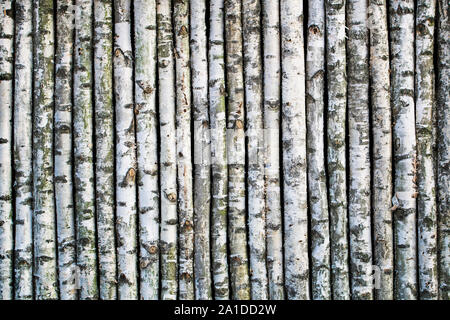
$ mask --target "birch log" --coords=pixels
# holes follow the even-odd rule
[[[135,88],[136,110],[136,127],[137,149],[138,171],[137,175],[140,246],[140,291],[141,299],[148,300],[157,300],[159,296],[159,203],[157,130],[156,87],[156,61],[157,57],[156,36],[156,2],[152,0],[141,0],[134,3],[134,15],[135,21],[134,25],[135,39]]]
[[[328,99],[327,118],[327,160],[329,195],[330,225],[332,283],[333,300],[346,300],[350,299],[347,230],[347,216],[346,157],[346,100],[347,92],[346,69],[345,26],[345,0],[326,0],[327,78]]]
[[[2,22],[0,26],[0,134],[0,236],[0,300],[8,300],[13,298],[13,255],[14,245],[13,222],[12,191],[12,178],[13,172],[11,155],[12,151],[13,138],[12,123],[13,101],[13,70],[14,56],[13,52],[14,40],[14,14],[13,1],[3,1],[1,5],[2,13]]]
[[[331,300],[331,291],[329,222],[327,192],[325,160],[325,134],[324,130],[325,126],[324,118],[325,98],[325,12],[324,1],[310,0],[308,4],[308,21],[306,63],[306,97],[307,119],[308,183],[311,232],[311,268],[312,300]]]
[[[136,183],[135,179],[136,173],[135,130],[133,88],[133,59],[131,35],[131,0],[115,0],[114,5],[114,17],[115,21],[114,30],[115,34],[114,53],[114,80],[116,104],[115,103],[116,153],[116,218],[117,240],[118,280],[118,298],[124,300],[134,300],[138,298],[137,273],[136,204]]]
[[[348,206],[349,216],[351,275],[351,294],[353,300],[373,300],[371,217],[371,167],[369,142],[370,138],[369,123],[369,74],[368,53],[369,39],[367,19],[368,19],[368,8],[366,0],[348,0],[347,7],[347,15],[348,37],[347,43],[348,57],[348,93],[347,97],[348,105],[349,149],[349,175],[350,173]]]
[[[206,4],[205,0],[199,0],[190,2],[190,40],[192,88],[192,102],[194,125],[194,218],[194,263],[195,297],[198,300],[212,300],[211,281],[210,231],[210,216],[211,194],[210,179],[211,171],[210,167],[211,161],[211,148],[210,144],[211,140],[209,128],[208,99],[208,72],[207,49],[206,18]]]
[[[32,190],[33,186],[32,175],[32,120],[33,44],[32,40],[33,22],[32,0],[16,2],[15,11],[15,19],[16,23],[15,34],[15,71],[14,106],[14,127],[16,131],[22,133],[14,135],[15,199],[15,242],[14,246],[15,252],[14,266],[15,280],[14,284],[15,290],[15,299],[22,300],[29,300],[33,298],[33,283],[32,270],[33,262],[32,207],[33,199]]]
[[[96,160],[95,166],[96,178],[96,205],[98,240],[99,286],[99,297],[103,300],[115,300],[117,295],[116,266],[116,241],[114,229],[114,209],[115,205],[114,190],[114,116],[113,93],[113,36],[112,3],[108,1],[94,1],[94,72],[95,132]]]
[[[161,177],[161,231],[160,235],[161,239],[160,243],[161,247],[161,298],[164,300],[176,300],[178,290],[177,275],[178,271],[177,254],[177,190],[176,143],[175,120],[175,79],[174,68],[172,22],[171,7],[173,1],[157,0],[158,45],[159,87],[160,123],[160,134],[161,140],[160,145]]]
[[[437,254],[437,222],[435,180],[435,167],[433,127],[434,109],[434,72],[433,59],[434,53],[435,1],[421,1],[417,2],[416,29],[416,73],[415,77],[416,87],[416,125],[417,147],[417,175],[418,197],[417,201],[418,237],[418,251],[419,293],[420,299],[437,299],[438,295]]]
[[[370,62],[372,118],[371,120],[373,145],[372,154],[373,186],[372,191],[374,250],[374,262],[379,274],[378,285],[375,289],[375,296],[377,300],[393,300],[393,239],[391,201],[392,193],[392,136],[391,121],[389,63],[389,50],[386,1],[370,0],[369,10]]]
[[[263,37],[264,43],[263,47],[264,57],[264,123],[265,163],[266,207],[267,214],[266,215],[267,267],[269,286],[269,298],[277,300],[284,299],[283,258],[282,221],[281,205],[280,182],[280,157],[279,152],[280,130],[280,62],[281,58],[280,51],[280,40],[279,1],[275,0],[263,0]]]
[[[74,60],[74,110],[73,114],[74,136],[75,197],[76,222],[77,226],[77,264],[79,268],[80,299],[85,300],[98,299],[97,272],[96,232],[95,213],[95,200],[93,150],[93,96],[92,92],[93,82],[92,73],[93,69],[92,60],[92,28],[93,16],[92,12],[93,0],[76,0],[75,5],[75,37]]]
[[[193,193],[191,143],[191,87],[189,33],[189,1],[175,1],[173,9],[174,32],[175,36],[176,90],[176,131],[178,198],[179,233],[179,300],[194,300],[194,243],[193,212]]]
[[[394,203],[398,202],[398,207],[394,212],[395,279],[395,289],[394,298],[400,300],[417,299],[416,247],[416,164],[416,150],[414,104],[414,1],[404,1],[390,0],[391,46],[391,70],[393,125],[394,159]]]
[[[230,257],[230,269],[232,298],[236,300],[243,300],[250,299],[250,284],[248,270],[248,263],[246,225],[245,162],[244,99],[244,86],[242,52],[242,20],[241,2],[236,0],[225,0],[226,69],[227,89],[227,146],[228,168],[228,222]]]
[[[54,168],[53,153],[53,127],[54,105],[54,19],[54,2],[49,0],[34,1],[35,20],[34,25],[34,84],[33,141],[33,205],[34,267],[33,271],[35,278],[34,284],[35,288],[35,298],[39,300],[46,299],[58,299],[57,275],[56,242],[55,236],[56,232],[54,198],[53,172]]]
[[[55,84],[55,111],[54,120],[55,130],[54,137],[55,147],[54,166],[56,216],[57,224],[58,256],[58,274],[60,297],[64,300],[72,300],[77,299],[77,291],[79,287],[76,262],[76,230],[74,220],[73,183],[72,174],[73,170],[72,147],[72,86],[74,30],[74,8],[71,0],[57,1],[56,22]]]
[[[211,239],[212,267],[214,294],[216,300],[224,300],[229,298],[229,286],[227,254],[227,217],[228,195],[228,169],[227,162],[225,98],[226,94],[225,88],[224,49],[224,13],[223,0],[212,0],[210,3],[210,23],[209,46],[209,95],[211,130],[211,151],[212,173],[212,200],[211,211],[212,222]]]
[[[248,213],[250,260],[251,292],[251,300],[268,300],[268,283],[266,263],[266,220],[265,197],[264,166],[264,149],[262,73],[261,40],[261,24],[260,19],[261,5],[259,0],[244,0],[242,4],[243,10],[243,26],[245,83],[247,127],[248,173],[247,179],[248,193]]]
[[[294,1],[282,0],[280,4],[281,21],[282,79],[281,86],[282,94],[282,141],[284,192],[284,244],[285,266],[285,286],[288,299],[295,300],[302,300],[309,299],[308,225],[307,206],[307,191],[306,142],[305,86],[305,78],[303,28],[303,1],[296,0]]]
[[[448,1],[438,0],[438,35],[437,39],[438,45],[437,83],[438,139],[438,154],[437,171],[439,226],[438,234],[439,266],[439,298],[443,300],[450,300],[450,198],[448,190],[450,189],[450,129],[450,56],[449,50],[450,40],[450,23],[449,19],[450,9]]]

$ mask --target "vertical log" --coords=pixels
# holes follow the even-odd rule
[[[223,0],[212,0],[210,3],[210,23],[209,46],[209,95],[211,130],[211,151],[212,173],[212,207],[211,245],[214,287],[214,295],[216,300],[223,300],[229,298],[229,286],[227,254],[227,217],[228,195],[228,169],[227,160],[225,98],[226,93],[225,89],[224,50],[224,5]]]
[[[415,78],[416,92],[415,96],[416,108],[417,164],[417,177],[418,197],[417,202],[418,236],[418,261],[419,283],[419,299],[437,299],[438,295],[437,254],[437,222],[435,182],[435,167],[433,125],[434,111],[434,68],[433,64],[434,50],[434,26],[436,1],[424,1],[420,0],[417,4],[416,29],[416,74]]]
[[[177,170],[178,192],[179,237],[179,300],[194,300],[194,267],[193,263],[194,253],[193,202],[192,160],[191,153],[191,86],[189,36],[189,1],[185,0],[183,1],[175,1],[173,11],[174,21],[176,76],[176,120]]]
[[[73,114],[74,136],[75,198],[76,221],[77,227],[77,264],[79,268],[80,294],[80,299],[89,300],[98,299],[97,270],[95,196],[95,184],[93,156],[93,130],[93,97],[92,92],[93,86],[92,44],[93,0],[76,0],[75,5],[74,84],[74,110]]]
[[[371,170],[369,142],[370,138],[369,123],[369,75],[368,48],[369,44],[368,23],[368,8],[366,0],[348,0],[347,7],[347,15],[348,37],[347,43],[348,65],[348,115],[349,137],[349,197],[348,201],[350,244],[351,282],[351,294],[353,300],[373,300],[372,258],[371,213]]]
[[[311,267],[312,299],[317,300],[331,300],[331,291],[329,221],[327,194],[325,158],[325,124],[324,120],[325,102],[325,7],[324,1],[310,0],[308,4],[308,21],[306,63],[306,97],[307,119],[308,183],[311,232]]]
[[[161,298],[165,300],[176,300],[178,290],[177,275],[178,271],[177,252],[177,184],[176,179],[177,175],[176,158],[175,105],[175,95],[174,52],[172,28],[172,17],[171,13],[172,1],[162,0],[157,0],[158,42],[158,61],[160,120],[160,134],[161,140],[160,145],[161,177],[161,239],[160,243],[161,247]]]
[[[79,283],[77,283],[76,254],[76,230],[74,220],[73,185],[72,172],[73,168],[72,149],[72,112],[73,108],[72,95],[73,52],[74,38],[74,9],[72,0],[57,1],[56,24],[55,82],[55,113],[54,118],[55,124],[54,145],[55,151],[54,162],[56,216],[57,224],[58,256],[58,273],[60,296],[62,300],[72,300],[77,299],[77,291]]]
[[[34,1],[35,20],[34,25],[34,82],[33,143],[33,189],[34,204],[33,219],[34,253],[35,299],[58,299],[56,243],[55,236],[56,232],[53,175],[54,166],[53,155],[53,127],[54,105],[54,41],[55,37],[54,28],[54,3],[50,0]]]
[[[114,158],[115,154],[114,141],[113,69],[113,36],[112,3],[108,1],[94,1],[94,71],[95,133],[95,143],[96,161],[95,165],[96,179],[96,204],[98,239],[99,285],[99,297],[103,300],[115,300],[117,295],[117,275],[116,242],[114,228],[115,217],[114,212],[115,203],[114,192]]]
[[[137,271],[136,206],[136,163],[135,140],[134,105],[133,94],[133,59],[131,35],[131,0],[115,0],[114,5],[114,18],[115,22],[114,29],[115,34],[114,53],[114,80],[116,104],[115,108],[116,118],[115,122],[116,134],[116,216],[117,242],[118,278],[118,298],[126,300],[133,300],[138,298],[137,277]]]
[[[415,184],[417,163],[416,152],[414,104],[414,1],[410,0],[404,1],[390,0],[391,52],[391,68],[393,127],[394,157],[394,202],[398,202],[398,208],[394,211],[395,281],[395,288],[394,299],[406,300],[417,299],[416,240],[416,186]]]
[[[266,203],[265,202],[267,212],[266,217],[267,265],[269,288],[269,298],[277,300],[284,299],[283,258],[282,221],[281,205],[280,182],[280,157],[279,152],[280,130],[280,86],[281,82],[280,73],[280,64],[281,60],[280,49],[280,40],[279,1],[275,0],[263,0],[263,7],[264,71],[264,124],[265,134],[264,138],[265,148],[265,165]]]
[[[379,300],[393,300],[393,239],[391,201],[392,195],[392,134],[391,121],[389,63],[389,51],[386,0],[370,0],[369,13],[370,61],[372,120],[371,118],[373,146],[372,155],[373,185],[372,192],[374,247],[374,265],[378,266],[379,276],[379,286],[375,291],[375,297]]]
[[[211,148],[210,144],[211,140],[209,128],[208,89],[208,72],[207,49],[206,18],[206,4],[205,0],[199,0],[190,2],[190,40],[192,88],[192,102],[194,125],[194,239],[194,263],[195,297],[198,300],[207,300],[212,299],[211,284],[210,228],[210,216],[211,194],[210,179],[211,171],[210,167],[211,163]]]
[[[141,0],[134,3],[134,13],[135,21],[134,25],[135,41],[135,88],[136,110],[136,127],[137,149],[138,171],[137,175],[140,249],[140,289],[141,299],[150,300],[158,300],[159,292],[159,210],[158,157],[156,93],[156,61],[157,57],[156,34],[156,2],[152,0]]]
[[[33,279],[32,275],[33,257],[33,240],[32,229],[33,197],[32,190],[33,186],[32,165],[32,121],[33,53],[33,21],[32,0],[16,2],[15,11],[16,28],[15,33],[15,76],[14,99],[14,129],[18,133],[14,135],[15,196],[15,255],[14,266],[15,280],[14,284],[15,290],[15,299],[28,300],[33,299]]]
[[[12,125],[13,103],[13,71],[14,56],[13,52],[14,40],[14,14],[13,1],[3,1],[1,5],[2,15],[2,22],[0,26],[0,123],[0,206],[0,300],[12,299],[13,295],[13,253],[14,247],[13,224],[12,189],[12,142],[13,136]]]
[[[303,27],[303,1],[290,1],[284,0],[280,2],[281,24],[281,31],[282,79],[281,85],[282,95],[282,141],[284,192],[284,242],[285,264],[285,286],[288,299],[301,300],[309,299],[308,225],[307,208],[306,126],[305,99],[305,77]]]
[[[345,24],[345,0],[326,0],[327,78],[328,101],[327,116],[327,159],[329,194],[330,226],[332,285],[333,298],[337,300],[346,300],[350,298],[348,254],[347,231],[347,197],[346,174],[346,100],[347,92],[346,69]]]
[[[243,10],[243,34],[244,46],[245,90],[246,102],[245,106],[247,119],[248,153],[248,174],[247,178],[248,200],[250,263],[251,289],[251,299],[256,300],[268,300],[268,283],[266,261],[266,220],[265,197],[264,166],[264,142],[263,119],[263,98],[261,42],[261,24],[260,20],[261,6],[259,0],[244,0],[242,4]]]

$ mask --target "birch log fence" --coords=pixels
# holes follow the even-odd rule
[[[384,300],[450,300],[450,8],[447,0],[16,0],[1,0],[0,41],[0,299],[204,300],[245,299]]]

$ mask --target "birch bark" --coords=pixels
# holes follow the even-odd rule
[[[303,1],[290,1],[284,0],[280,2],[281,30],[282,78],[281,86],[282,106],[282,142],[284,190],[284,244],[285,266],[285,286],[288,299],[297,300],[309,299],[308,225],[307,206],[306,126],[305,101],[305,78],[303,28]]]
[[[264,78],[264,126],[265,160],[266,208],[266,228],[267,256],[266,260],[269,285],[269,298],[277,300],[284,299],[283,250],[282,220],[280,186],[280,155],[279,151],[280,133],[280,64],[281,60],[280,49],[280,15],[279,2],[275,0],[264,0],[263,4]]]
[[[208,86],[207,36],[206,31],[206,4],[205,0],[199,0],[190,2],[190,40],[192,88],[192,103],[194,123],[194,239],[194,263],[195,297],[198,300],[212,300],[211,281],[210,226],[210,216],[211,194],[210,179],[211,171],[210,167],[211,163],[211,138],[209,129]]]
[[[325,160],[325,124],[324,120],[325,102],[325,7],[324,1],[310,0],[308,4],[308,21],[306,63],[306,97],[307,119],[308,183],[311,232],[311,267],[312,299],[317,300],[331,300],[331,291],[329,222]]]
[[[85,300],[98,299],[97,272],[97,266],[95,210],[95,183],[93,155],[93,112],[93,97],[92,92],[93,82],[92,73],[93,69],[92,60],[92,18],[93,0],[76,0],[75,5],[75,37],[74,60],[74,110],[73,114],[74,134],[75,197],[76,222],[77,226],[77,264],[79,268],[80,299]]]
[[[55,37],[54,28],[54,2],[49,0],[34,1],[35,20],[34,25],[34,93],[33,128],[33,194],[34,200],[33,205],[34,267],[33,271],[34,275],[35,298],[39,300],[46,299],[58,299],[56,244],[56,223],[55,218],[53,174],[54,167],[53,154],[53,127],[54,105],[54,41]]]
[[[368,24],[368,8],[366,0],[348,0],[347,7],[347,15],[348,37],[347,43],[348,57],[348,94],[347,98],[348,104],[349,146],[349,175],[350,173],[348,206],[349,216],[351,277],[351,292],[353,300],[373,300],[372,257],[371,216],[371,177],[369,115],[369,73],[368,50],[369,43]]]
[[[409,300],[417,298],[416,241],[416,187],[415,183],[416,177],[416,150],[414,104],[414,1],[404,1],[390,0],[391,46],[391,68],[393,127],[394,155],[394,199],[398,201],[398,207],[394,212],[395,278],[395,289],[394,298],[400,300],[405,299]]]
[[[389,50],[386,1],[371,0],[369,7],[370,63],[371,92],[372,116],[371,120],[373,145],[372,156],[373,183],[372,194],[374,241],[374,263],[379,269],[379,286],[375,291],[376,300],[393,300],[393,237],[391,204],[392,192],[392,136],[391,121],[389,63]]]
[[[55,108],[54,123],[55,127],[54,140],[55,144],[54,167],[55,200],[56,208],[58,251],[58,276],[61,300],[72,300],[77,299],[76,267],[76,230],[74,220],[73,185],[72,172],[73,168],[72,149],[72,112],[73,108],[72,95],[73,52],[74,36],[74,26],[73,1],[67,0],[65,1],[57,1],[56,24],[55,81]]]
[[[140,239],[140,289],[141,299],[150,300],[157,300],[159,296],[159,211],[158,154],[156,92],[156,61],[157,57],[156,34],[156,2],[152,0],[141,0],[134,3],[135,61],[135,85],[137,153],[138,167],[137,182],[138,188]]]
[[[260,19],[261,5],[259,0],[244,0],[242,4],[243,10],[242,20],[243,24],[245,86],[247,126],[248,174],[247,178],[248,194],[248,213],[250,260],[251,292],[251,300],[268,300],[268,283],[266,261],[266,220],[265,197],[264,164],[264,142],[263,119],[263,98],[261,42],[261,23]]]
[[[347,232],[347,197],[346,174],[346,100],[347,92],[346,69],[345,26],[345,0],[326,0],[327,78],[328,99],[327,120],[327,160],[329,195],[330,225],[331,260],[333,300],[346,300],[350,299],[349,276]]]
[[[173,10],[175,41],[176,85],[176,129],[178,198],[179,233],[179,300],[194,300],[194,259],[193,196],[192,166],[191,145],[191,85],[189,35],[189,0],[182,1],[175,1]]]
[[[2,13],[2,22],[0,26],[0,182],[0,285],[0,300],[8,300],[13,298],[13,255],[14,245],[13,222],[12,191],[12,176],[13,172],[11,155],[13,135],[12,126],[13,98],[13,71],[14,55],[13,51],[14,41],[14,14],[13,1],[3,1],[1,5]]]
[[[138,298],[137,273],[137,262],[136,215],[136,161],[135,128],[133,90],[133,59],[131,35],[131,0],[115,0],[114,5],[114,17],[115,21],[114,30],[115,34],[114,53],[114,81],[116,105],[115,104],[116,152],[116,218],[117,240],[118,280],[118,298],[125,300],[134,300]]]
[[[176,100],[175,93],[174,54],[171,7],[173,1],[157,0],[157,7],[158,38],[159,94],[160,116],[160,134],[161,140],[160,145],[161,177],[161,243],[161,298],[165,300],[173,300],[177,299],[178,283],[177,274],[178,270],[177,251],[177,188],[176,145],[175,118]]]
[[[438,219],[439,223],[438,235],[439,265],[439,298],[443,300],[450,300],[450,198],[448,190],[450,189],[450,111],[450,54],[448,49],[450,42],[450,35],[449,6],[448,1],[439,0],[438,5],[438,33],[437,37],[438,45],[437,83],[438,139],[438,160],[437,165],[438,205],[439,215]]]
[[[420,299],[437,299],[438,295],[437,252],[437,218],[435,184],[435,167],[433,126],[434,108],[434,72],[433,59],[434,53],[435,1],[421,1],[417,2],[416,31],[416,73],[415,77],[416,93],[415,97],[416,109],[417,163],[418,161],[417,175],[418,197],[417,201],[418,237],[418,260],[419,282],[419,293]]]
[[[33,2],[29,0],[15,3],[15,73],[14,102],[14,129],[21,134],[14,135],[15,201],[15,240],[14,249],[15,299],[22,300],[29,300],[33,298],[33,279],[32,275],[33,257],[33,238],[32,229],[33,197],[32,190],[33,186],[32,165],[32,121],[33,53],[33,41],[32,37],[33,31]]]
[[[223,0],[212,0],[210,3],[210,23],[209,46],[209,95],[211,130],[211,151],[212,173],[212,200],[211,211],[212,223],[211,238],[212,266],[214,294],[216,300],[223,300],[229,298],[229,286],[227,254],[227,217],[228,195],[228,169],[227,160],[225,99],[226,93],[225,89],[224,50],[224,13]]]
[[[117,295],[117,275],[116,242],[114,228],[115,220],[114,209],[115,205],[114,188],[114,122],[113,87],[113,36],[112,3],[108,1],[94,1],[94,74],[95,132],[96,160],[95,166],[96,178],[96,206],[98,238],[99,288],[99,297],[103,300],[115,300]]]

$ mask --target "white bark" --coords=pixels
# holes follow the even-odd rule
[[[282,78],[281,88],[282,104],[282,136],[284,191],[284,238],[285,266],[285,286],[288,299],[302,300],[309,299],[308,225],[307,206],[307,175],[306,152],[306,125],[305,102],[305,70],[303,49],[304,45],[303,36],[303,2],[298,0],[294,1],[282,0],[280,6],[281,22]]]
[[[176,158],[175,105],[175,95],[174,52],[172,28],[171,1],[163,0],[157,0],[158,44],[159,87],[160,123],[160,131],[161,191],[161,231],[160,235],[161,255],[161,298],[164,300],[176,300],[178,288],[177,277],[178,270],[177,251],[177,184],[176,179],[177,175]]]
[[[306,96],[307,118],[308,183],[311,230],[311,266],[312,300],[331,300],[329,219],[327,194],[325,158],[325,125],[324,121],[325,103],[325,7],[324,1],[310,0],[308,10],[308,26],[306,60]]]
[[[398,202],[398,206],[394,212],[395,278],[395,299],[401,300],[405,299],[409,300],[417,298],[416,242],[416,170],[417,166],[414,106],[414,1],[410,0],[404,1],[390,0],[391,50],[391,69],[393,125],[394,161],[395,180],[394,185],[394,199]]]
[[[134,3],[135,31],[135,88],[136,110],[136,128],[138,171],[137,175],[140,246],[140,291],[141,299],[148,300],[157,300],[159,296],[159,210],[158,157],[156,92],[156,61],[157,57],[156,36],[156,2],[152,0],[141,0]]]
[[[229,286],[227,252],[227,216],[228,194],[228,176],[226,136],[225,92],[224,48],[224,13],[223,0],[212,0],[210,3],[210,23],[209,46],[209,92],[211,135],[212,190],[212,212],[211,249],[212,255],[214,296],[216,300],[223,300],[229,298]]]
[[[13,70],[14,56],[13,52],[14,40],[14,14],[13,1],[3,1],[0,7],[2,14],[2,21],[0,25],[0,182],[0,285],[0,300],[12,299],[13,295],[13,253],[14,247],[13,224],[12,189],[12,142],[13,138],[12,125],[13,97]]]
[[[124,300],[133,300],[138,298],[137,273],[137,257],[136,220],[137,212],[136,203],[136,161],[134,108],[133,93],[133,59],[131,35],[131,0],[115,0],[114,5],[114,17],[115,21],[114,30],[115,34],[114,63],[114,79],[116,103],[115,107],[116,117],[115,123],[116,133],[116,218],[117,240],[118,282],[118,298]]]
[[[77,299],[76,266],[76,239],[74,219],[73,185],[72,174],[72,112],[73,108],[72,97],[73,48],[74,34],[74,14],[71,0],[57,1],[57,24],[55,63],[55,114],[54,118],[55,132],[54,136],[55,146],[54,164],[56,217],[57,223],[58,255],[58,276],[61,300],[72,300]]]
[[[266,205],[267,214],[266,215],[267,266],[269,286],[269,299],[284,300],[283,257],[282,222],[280,186],[280,160],[279,152],[280,130],[280,86],[281,82],[280,71],[281,66],[280,43],[279,6],[279,1],[275,0],[264,0],[263,4],[264,76],[264,124],[265,134],[264,138],[265,148],[265,161]]]
[[[15,242],[14,246],[15,252],[14,266],[15,280],[14,284],[15,290],[15,299],[22,300],[29,300],[33,298],[33,279],[32,275],[33,257],[32,210],[33,197],[32,192],[32,110],[33,50],[32,36],[33,32],[32,17],[33,19],[32,0],[16,2],[15,13],[16,26],[15,37],[15,80],[14,103],[14,129],[18,134],[14,134],[15,197]]]

